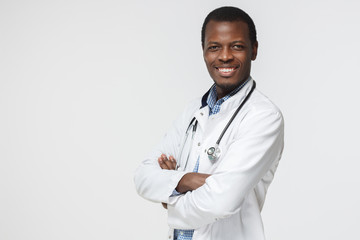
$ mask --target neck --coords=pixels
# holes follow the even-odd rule
[[[216,85],[217,100],[218,100],[224,97],[229,94],[243,84],[249,79],[249,78],[250,77],[246,78],[238,84],[235,86],[227,86],[223,87]]]
[[[218,86],[216,86],[217,100],[221,99],[222,98],[231,92],[232,91],[227,91],[223,89]]]

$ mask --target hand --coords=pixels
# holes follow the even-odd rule
[[[173,170],[177,169],[176,168],[176,161],[173,156],[169,156],[169,160],[164,153],[158,159],[159,164],[162,169]],[[166,203],[162,203],[162,206],[166,209],[167,209],[167,205]]]
[[[189,172],[191,173],[186,173],[180,180],[176,188],[176,191],[180,193],[184,193],[188,191],[192,191],[200,187],[205,184],[205,181],[207,177],[212,176],[209,174],[205,174],[201,173]]]
[[[176,161],[173,156],[169,156],[169,158],[164,154],[163,154],[158,158],[158,162],[161,168],[161,169],[174,170],[176,169]]]
[[[184,193],[188,191],[192,191],[200,187],[205,184],[205,181],[207,177],[212,176],[209,174],[204,174],[200,173],[190,172],[191,173],[186,173],[181,179],[178,184],[176,188],[176,191],[180,193]],[[166,203],[162,203],[162,206],[166,209],[167,209],[167,205]]]

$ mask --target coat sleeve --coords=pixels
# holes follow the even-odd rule
[[[165,135],[159,144],[140,165],[135,171],[134,180],[136,189],[139,195],[148,200],[155,202],[161,202],[168,203],[171,196],[178,183],[186,172],[171,170],[164,170],[160,168],[157,159],[161,154],[172,155],[177,161],[180,154],[180,150],[185,132],[193,113],[191,109],[194,109],[195,101],[190,103],[186,110],[184,112],[174,123],[169,131]]]
[[[214,222],[218,219],[228,217],[240,211],[241,205],[248,194],[260,181],[270,169],[273,164],[279,161],[283,147],[283,135],[284,129],[283,118],[280,112],[272,110],[264,111],[251,115],[243,120],[241,128],[239,131],[238,138],[231,142],[229,147],[214,173],[206,179],[206,183],[198,189],[178,197],[168,205],[168,223],[170,227],[178,229],[195,229]]]

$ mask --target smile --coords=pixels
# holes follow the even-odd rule
[[[219,76],[227,77],[231,77],[234,73],[235,75],[235,73],[238,68],[237,66],[233,66],[229,67],[215,67],[218,72],[221,75]]]
[[[227,73],[231,72],[235,70],[235,67],[231,67],[233,68],[217,68],[218,70],[219,71],[223,73]]]

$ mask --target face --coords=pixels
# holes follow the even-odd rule
[[[206,27],[203,50],[203,54],[206,65],[210,75],[214,81],[216,85],[217,94],[219,99],[232,91],[247,79],[250,75],[251,61],[256,59],[258,43],[257,42],[252,45],[249,36],[249,31],[246,23],[240,21],[230,22],[222,22],[210,21]]]

